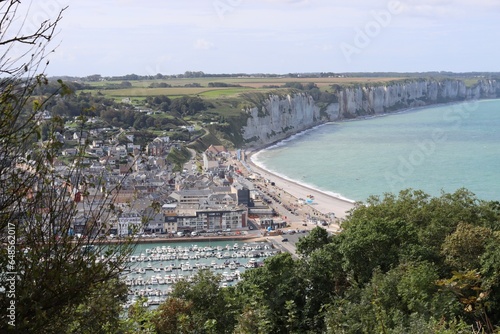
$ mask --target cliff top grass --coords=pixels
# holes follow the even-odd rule
[[[120,100],[126,97],[139,100],[149,96],[154,96],[165,95],[171,98],[175,98],[186,95],[191,96],[199,96],[203,98],[210,99],[230,98],[239,97],[242,93],[251,92],[267,93],[278,90],[284,85],[289,82],[314,83],[320,88],[327,90],[331,85],[350,86],[365,84],[369,84],[391,82],[407,79],[407,77],[297,77],[210,77],[204,77],[200,78],[185,78],[154,80],[138,80],[128,81],[132,87],[124,88],[112,88],[119,85],[124,81],[109,81],[89,82],[85,83],[95,88],[88,92],[99,91],[107,97]],[[152,83],[157,84],[165,83],[172,87],[158,88],[149,88]],[[228,85],[228,87],[211,87],[208,83],[220,83]]]

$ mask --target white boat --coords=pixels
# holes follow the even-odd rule
[[[181,266],[181,270],[184,271],[192,271],[193,269],[193,268],[189,262],[185,262],[187,263],[182,263]]]

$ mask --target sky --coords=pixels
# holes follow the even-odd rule
[[[273,73],[278,74],[312,72],[411,72],[444,71],[460,72],[481,71],[499,72],[500,1],[493,0],[249,0],[33,0],[25,24],[36,23],[44,17],[53,17],[59,9],[68,6],[57,29],[57,35],[51,42],[57,49],[49,56],[50,64],[46,71],[49,76],[85,76],[95,74],[106,76],[122,75],[134,73],[139,75],[178,74],[188,71],[202,71],[206,73]]]

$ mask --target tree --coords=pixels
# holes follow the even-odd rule
[[[480,201],[466,189],[460,189],[454,193],[432,198],[421,191],[405,190],[398,195],[386,194],[383,198],[373,197],[368,200],[368,205],[359,205],[343,223],[343,232],[335,237],[327,246],[340,253],[342,266],[351,284],[340,297],[334,297],[326,315],[327,327],[347,333],[362,332],[365,327],[386,333],[417,332],[451,332],[468,324],[490,333],[498,322],[499,299],[498,288],[499,251],[498,242],[499,216],[496,202]]]
[[[357,282],[364,283],[370,281],[374,268],[380,268],[383,272],[387,272],[393,266],[398,264],[400,260],[408,258],[412,253],[413,245],[418,244],[417,234],[411,225],[401,220],[392,220],[384,217],[382,218],[375,218],[352,225],[345,229],[340,236],[339,250],[344,255],[344,268]]]
[[[304,256],[307,256],[313,252],[314,250],[319,249],[330,242],[329,238],[328,233],[324,228],[319,227],[315,227],[307,236],[301,237],[296,245],[297,254],[298,253]]]
[[[236,322],[235,318],[239,311],[239,306],[234,301],[232,294],[232,288],[220,288],[221,277],[208,270],[200,270],[195,276],[192,282],[184,281],[177,282],[169,298],[164,305],[160,306],[158,315],[155,320],[159,327],[165,329],[164,333],[171,333],[167,329],[173,328],[181,322],[188,323],[190,327],[198,329],[204,329],[208,333],[232,333]]]
[[[491,237],[493,231],[488,228],[478,226],[474,226],[464,223],[459,223],[455,231],[446,237],[442,246],[442,253],[445,258],[446,263],[456,270],[471,270],[480,268],[480,256],[484,253],[487,242]]]
[[[12,330],[22,333],[64,333],[87,327],[89,313],[100,313],[104,317],[94,317],[94,322],[88,332],[104,332],[107,325],[115,323],[121,301],[125,291],[118,278],[132,246],[129,242],[101,247],[98,241],[100,234],[108,228],[108,217],[114,213],[113,198],[120,186],[118,182],[111,186],[104,176],[86,174],[82,164],[86,145],[80,146],[74,164],[62,167],[55,166],[62,146],[55,133],[62,124],[62,118],[54,116],[49,120],[40,119],[40,113],[54,95],[68,96],[72,91],[60,81],[58,90],[48,95],[35,95],[49,83],[44,73],[50,45],[65,8],[60,8],[55,15],[36,26],[31,25],[39,13],[31,16],[25,1],[11,0],[2,2],[0,46],[4,47],[0,59],[0,151],[0,233],[0,278],[6,293],[0,294],[0,308],[9,312],[0,312],[0,333]],[[83,222],[79,225],[85,237],[75,238],[76,221]],[[84,131],[85,115],[80,116],[80,133]],[[44,127],[46,137],[40,136]],[[25,22],[22,27],[17,22]]]
[[[336,244],[338,240],[334,238],[331,242],[313,251],[306,257],[301,258],[298,265],[298,275],[303,283],[303,293],[306,301],[303,310],[302,322],[307,324],[307,328],[315,332],[324,332],[325,328],[324,320],[325,310],[324,306],[328,304],[336,297],[343,296],[350,286],[347,276],[342,267],[343,262],[343,258]]]
[[[192,318],[192,302],[170,296],[163,304],[162,302],[152,320],[157,333],[183,333],[187,331],[192,331],[195,327]]]
[[[297,273],[297,268],[298,264],[294,261],[289,253],[281,253],[265,260],[265,266],[250,270],[243,273],[243,281],[238,284],[236,288],[238,294],[246,307],[245,312],[245,317],[240,318],[240,326],[245,327],[249,320],[247,317],[259,319],[262,323],[258,324],[259,332],[286,333],[300,333],[305,332],[302,327],[303,325],[302,321],[296,321],[296,317],[302,318],[301,310],[303,309],[305,299],[301,278]],[[265,311],[266,318],[262,318],[262,311]],[[263,327],[267,330],[262,331]]]

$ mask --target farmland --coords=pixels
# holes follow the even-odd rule
[[[296,82],[304,84],[313,83],[323,91],[329,91],[332,85],[348,86],[353,85],[381,83],[404,79],[406,78],[386,77],[322,77],[318,78],[314,77],[255,77],[250,76],[246,77],[212,77],[190,78],[181,78],[154,80],[139,80],[127,81],[132,86],[125,88],[114,88],[121,85],[122,81],[109,81],[89,82],[85,83],[94,89],[89,91],[97,91],[109,98],[120,100],[124,98],[130,98],[131,100],[140,101],[146,97],[153,96],[165,95],[171,98],[175,98],[183,96],[197,96],[207,99],[215,99],[238,98],[241,93],[252,92],[264,93],[284,89],[279,87],[291,82]],[[217,87],[209,86],[210,83],[214,83],[227,85],[227,87]],[[169,87],[156,87],[152,88],[153,84],[157,86],[163,84],[169,85]]]

